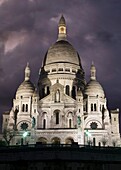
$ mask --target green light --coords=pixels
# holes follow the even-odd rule
[[[23,137],[25,137],[29,134],[28,133],[26,130],[23,134]]]
[[[85,133],[85,134],[90,137],[91,135],[90,131],[89,133],[87,129]]]

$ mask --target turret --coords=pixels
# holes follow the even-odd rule
[[[91,80],[96,80],[96,69],[93,62],[92,63],[90,71],[91,74],[90,77]]]
[[[30,70],[29,63],[27,63],[27,65],[25,69],[25,81],[28,81],[30,78]]]

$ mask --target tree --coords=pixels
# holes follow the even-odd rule
[[[0,141],[0,146],[6,146],[6,142],[1,140]]]
[[[4,129],[3,132],[3,137],[5,140],[8,146],[9,146],[12,139],[15,135],[15,131],[8,129]]]

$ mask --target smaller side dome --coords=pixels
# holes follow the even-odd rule
[[[89,96],[98,96],[104,98],[105,96],[104,91],[102,87],[98,81],[94,80],[90,80],[88,84],[87,82],[87,85],[86,85],[84,93]]]
[[[96,69],[93,63],[92,63],[90,71],[91,75],[90,73],[90,80],[87,84],[85,88],[84,93],[89,96],[98,96],[104,98],[105,96],[104,91],[102,87],[98,81],[96,79]]]
[[[25,80],[21,83],[16,92],[16,96],[32,96],[35,90],[35,88],[33,84],[30,80],[30,68],[28,62],[27,65],[25,69]]]
[[[17,95],[22,96],[27,95],[28,96],[32,96],[34,92],[35,89],[33,83],[32,85],[31,81],[23,81],[19,87],[18,88],[16,93],[16,97]]]

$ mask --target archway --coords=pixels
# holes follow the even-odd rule
[[[43,144],[47,144],[47,139],[43,137],[39,137],[41,138],[38,138],[38,142],[42,143]]]
[[[60,143],[60,138],[56,137],[54,137],[53,139],[52,137],[51,143],[54,144],[60,144],[61,142]]]
[[[73,144],[74,142],[73,138],[69,137],[70,138],[66,138],[65,143],[66,144]]]

